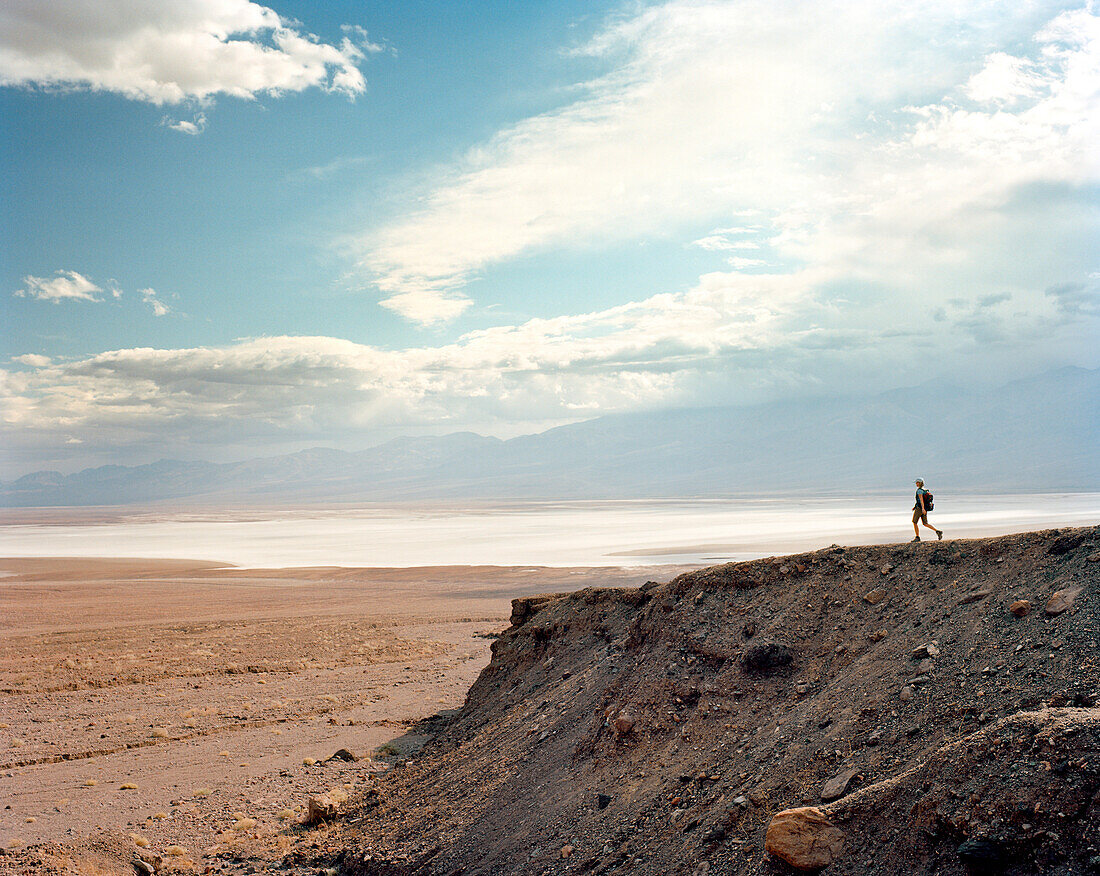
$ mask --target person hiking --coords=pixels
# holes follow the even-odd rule
[[[936,534],[938,540],[942,540],[943,532],[937,529],[928,522],[927,514],[932,505],[932,494],[924,488],[924,480],[918,477],[915,481],[916,489],[912,520],[915,536],[912,542],[921,542],[918,526],[918,521],[923,522],[924,526],[933,530]]]

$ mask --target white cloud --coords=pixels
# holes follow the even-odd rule
[[[666,235],[702,222],[746,214],[784,223],[788,239],[805,236],[865,203],[870,187],[881,191],[899,169],[892,150],[913,145],[909,135],[919,122],[903,110],[908,105],[931,107],[967,93],[1011,103],[1010,98],[1040,95],[1067,67],[1050,37],[1040,37],[1041,60],[1006,64],[1004,52],[988,52],[991,44],[1025,41],[1058,12],[1058,4],[1040,3],[1009,7],[930,0],[913,4],[882,2],[765,3],[760,0],[675,0],[611,22],[577,52],[618,63],[610,73],[583,85],[581,100],[508,127],[442,173],[398,221],[358,236],[360,262],[383,294],[383,304],[417,322],[441,321],[471,306],[463,287],[487,267],[519,255],[553,248],[601,245],[649,235]],[[730,249],[729,230],[696,241],[705,249]],[[1068,45],[1089,16],[1083,9],[1076,20],[1062,25]],[[921,163],[900,169],[919,174]]]
[[[188,100],[203,101],[222,94],[245,98],[301,91],[314,86],[353,97],[366,89],[365,80],[357,65],[368,51],[378,51],[360,28],[347,29],[339,45],[324,44],[269,8],[247,0],[173,0],[169,2],[134,2],[130,0],[68,0],[64,4],[34,0],[9,0],[0,6],[0,84],[109,91],[157,104],[175,104]]]
[[[49,365],[52,360],[46,356],[38,354],[25,354],[18,356],[12,357],[11,361],[17,363],[39,368]]]
[[[143,303],[149,306],[157,317],[164,316],[172,312],[172,308],[158,298],[154,289],[150,288],[138,290],[142,297]]]
[[[103,299],[98,297],[104,290],[86,277],[74,271],[59,270],[50,278],[29,276],[24,277],[24,288],[17,290],[13,293],[16,297],[25,297],[50,301],[56,304],[63,300],[80,300],[100,303]]]
[[[329,337],[281,337],[250,339],[222,347],[118,350],[72,361],[45,361],[32,370],[0,370],[0,441],[13,450],[42,453],[77,434],[89,453],[157,453],[186,444],[200,454],[233,445],[255,454],[265,443],[355,441],[365,443],[379,430],[464,429],[513,434],[535,424],[677,405],[734,403],[841,386],[858,375],[864,388],[885,388],[942,374],[953,376],[977,339],[998,352],[998,370],[1086,346],[1100,321],[1100,284],[1050,289],[1034,307],[1007,293],[958,301],[918,317],[880,322],[863,321],[861,306],[840,304],[823,294],[834,278],[827,272],[808,269],[787,274],[719,272],[703,276],[697,287],[597,311],[482,329],[440,346],[386,350]]]
[[[168,116],[162,118],[161,124],[173,130],[190,135],[196,136],[202,133],[205,129],[207,121],[205,114],[200,112],[195,114],[192,121],[184,119],[176,120]]]

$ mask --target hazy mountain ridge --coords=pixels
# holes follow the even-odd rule
[[[0,503],[7,506],[104,505],[175,500],[254,503],[499,498],[635,498],[779,491],[836,492],[884,489],[922,474],[935,488],[1007,490],[1100,490],[1100,371],[1069,368],[977,393],[933,384],[868,397],[821,399],[760,405],[611,415],[505,441],[463,431],[439,437],[399,438],[359,452],[322,448],[225,464],[163,460],[142,466],[103,466],[68,475],[43,470],[0,485]]]

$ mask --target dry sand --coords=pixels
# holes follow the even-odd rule
[[[0,846],[71,840],[106,828],[136,835],[160,849],[178,843],[196,861],[242,832],[273,832],[300,812],[307,796],[367,780],[372,771],[388,768],[377,747],[394,740],[398,748],[414,746],[418,740],[403,734],[411,722],[461,705],[466,692],[488,660],[491,637],[506,626],[512,597],[591,586],[636,586],[648,579],[665,580],[681,569],[444,567],[409,569],[326,568],[246,571],[192,560],[0,559]],[[354,764],[325,760],[342,747],[376,760]]]

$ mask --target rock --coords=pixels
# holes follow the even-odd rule
[[[571,857],[574,851],[574,847],[570,844],[566,844],[560,849],[561,858],[565,859]]]
[[[303,823],[309,825],[330,821],[336,818],[338,810],[336,802],[326,796],[308,798],[306,814]]]
[[[869,634],[868,637],[872,642],[877,642],[886,638],[888,634],[886,629],[879,629]]]
[[[1027,600],[1015,600],[1009,607],[1010,612],[1017,618],[1021,618],[1027,615],[1031,609],[1031,603]]]
[[[894,567],[891,563],[886,563],[880,568],[880,572],[882,575],[886,575],[893,571]]]
[[[628,710],[624,709],[618,713],[611,723],[617,735],[622,736],[626,735],[632,732],[636,724],[636,720],[633,714]]]
[[[920,674],[928,674],[932,669],[934,664],[931,658],[924,658],[918,662],[917,669]]]
[[[1003,864],[1005,857],[1005,848],[995,840],[984,838],[971,837],[965,841],[958,847],[957,852],[960,858],[973,873],[987,873]]]
[[[722,841],[727,835],[726,831],[721,827],[714,827],[706,832],[703,836],[704,843],[714,843]]]
[[[794,660],[791,652],[786,646],[776,643],[760,643],[747,648],[741,658],[741,665],[746,671],[766,672],[789,665]]]
[[[1096,552],[1089,555],[1086,559],[1087,562],[1100,562],[1100,552]]]
[[[1057,591],[1051,596],[1046,605],[1044,611],[1049,616],[1056,616],[1068,610],[1073,604],[1082,591],[1082,587],[1073,587],[1063,590]]]
[[[597,806],[599,810],[606,809],[613,798],[609,795],[603,794],[597,794]]]
[[[822,787],[820,793],[821,800],[825,802],[830,802],[844,796],[853,780],[857,777],[858,773],[857,769],[848,769],[839,773],[825,783]]]
[[[877,729],[868,735],[866,742],[867,745],[873,747],[878,745],[881,741],[884,733],[879,729]]]
[[[1072,533],[1055,539],[1050,545],[1048,549],[1048,553],[1054,555],[1064,555],[1075,549],[1083,543],[1086,539],[1086,533]]]
[[[877,588],[864,595],[863,600],[872,605],[877,605],[886,597],[887,591],[882,588]]]
[[[144,860],[139,859],[133,862],[133,866],[136,874],[139,876],[153,876],[156,871],[152,865]]]
[[[523,624],[533,616],[549,602],[559,598],[556,594],[542,594],[526,597],[521,597],[512,600],[512,611],[510,619],[511,624],[517,627]]]
[[[830,822],[822,810],[816,807],[800,807],[779,812],[773,818],[767,829],[765,841],[766,851],[798,869],[814,870],[829,866],[841,852],[844,842],[844,833]]]
[[[930,682],[930,676],[923,674],[910,679],[907,684],[911,686],[918,686],[926,684]]]
[[[972,604],[988,597],[993,591],[987,588],[982,588],[970,592],[958,600],[958,605]]]
[[[927,658],[934,658],[939,656],[941,652],[936,644],[932,642],[920,646],[912,651],[911,656],[911,660],[918,661]]]
[[[341,748],[329,757],[328,760],[339,760],[347,762],[355,762],[359,760],[358,756],[357,756],[347,748]]]
[[[912,700],[915,694],[914,687],[907,685],[901,688],[899,696],[900,700],[904,702]]]

